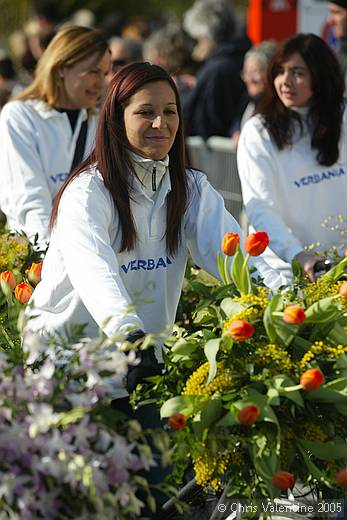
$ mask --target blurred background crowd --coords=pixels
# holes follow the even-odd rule
[[[212,0],[205,5],[189,0],[156,1],[140,2],[135,0],[124,2],[64,0],[1,0],[0,5],[3,9],[0,24],[0,108],[12,97],[32,81],[37,63],[42,53],[58,30],[65,25],[81,25],[100,29],[109,42],[112,54],[112,64],[109,77],[122,66],[132,61],[146,60],[162,66],[174,76],[182,98],[187,135],[200,135],[205,139],[213,135],[232,137],[236,144],[241,126],[254,111],[264,89],[267,63],[276,48],[275,42],[297,32],[312,32],[322,35],[333,46],[337,45],[334,33],[326,23],[327,3],[314,0],[275,0],[264,2],[257,0],[224,1]]]

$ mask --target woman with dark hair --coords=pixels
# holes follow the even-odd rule
[[[343,99],[344,81],[335,55],[322,39],[312,34],[300,34],[288,39],[281,45],[270,64],[268,75],[268,86],[258,114],[250,119],[242,130],[238,148],[238,167],[242,185],[243,198],[249,222],[254,229],[267,231],[270,237],[271,249],[265,258],[269,264],[290,276],[290,261],[297,259],[312,282],[315,278],[314,267],[324,251],[335,246],[343,248],[344,244],[341,230],[336,229],[336,220],[345,213],[347,190],[347,163],[346,118]]]
[[[70,324],[87,324],[85,332],[88,337],[98,337],[100,326],[108,337],[120,332],[135,331],[135,337],[140,337],[143,332],[167,335],[173,324],[182,286],[188,251],[198,265],[218,277],[217,255],[224,233],[231,231],[240,233],[239,225],[225,209],[221,195],[215,191],[201,172],[186,170],[182,114],[177,88],[169,74],[160,67],[146,63],[131,63],[118,71],[110,83],[100,114],[95,147],[91,154],[67,180],[55,200],[51,218],[52,235],[49,249],[43,265],[42,278],[33,295],[34,308],[30,313],[35,317],[28,322],[28,329],[44,334],[63,332]],[[158,346],[157,357],[161,360],[161,350]],[[125,389],[120,389],[120,395],[126,395]]]

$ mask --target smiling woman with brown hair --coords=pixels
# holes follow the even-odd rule
[[[23,231],[31,238],[38,232],[40,244],[44,245],[49,239],[48,227],[53,198],[71,171],[90,150],[94,143],[97,117],[95,107],[104,87],[105,79],[110,63],[110,55],[106,40],[94,29],[76,26],[71,26],[60,30],[50,43],[38,63],[34,81],[2,109],[0,121],[0,162],[2,166],[2,187],[0,197],[0,205],[7,217],[7,224],[12,229]]]
[[[242,131],[238,147],[238,168],[242,186],[243,198],[249,222],[255,230],[265,230],[270,238],[270,250],[264,255],[269,264],[291,277],[290,261],[297,259],[312,282],[315,278],[314,267],[325,250],[335,246],[343,249],[345,238],[336,227],[337,219],[346,214],[347,180],[347,116],[343,97],[344,81],[336,56],[322,39],[312,34],[299,34],[285,41],[279,48],[271,62],[268,73],[268,85],[257,114],[246,123]]]

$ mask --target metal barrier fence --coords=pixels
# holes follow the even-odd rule
[[[186,138],[186,142],[191,166],[201,170],[206,174],[213,187],[220,192],[224,199],[226,208],[235,218],[240,224],[244,228],[244,220],[241,187],[237,169],[236,152],[235,147],[230,138],[216,137],[211,137],[206,141],[197,136]]]

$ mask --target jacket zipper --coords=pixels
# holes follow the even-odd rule
[[[152,172],[152,191],[156,191],[157,190],[156,179],[156,168],[154,165]]]

